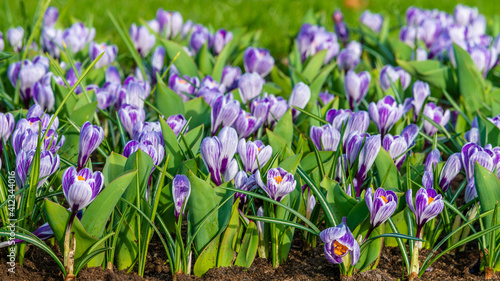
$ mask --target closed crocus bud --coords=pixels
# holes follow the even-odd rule
[[[173,115],[169,117],[168,117],[166,122],[169,125],[176,135],[177,136],[178,136],[186,124],[187,122],[183,115]],[[188,131],[189,127],[188,125],[184,133]]]
[[[322,105],[326,105],[330,103],[331,101],[335,99],[335,95],[328,92],[329,91],[319,92],[319,99],[322,103]],[[319,102],[318,103],[319,105]]]
[[[359,64],[362,52],[362,48],[361,44],[355,41],[351,41],[346,47],[345,49],[341,50],[337,57],[337,63],[341,69],[348,70],[353,69]]]
[[[103,140],[104,136],[104,131],[100,126],[94,125],[87,121],[83,125],[80,131],[79,142],[78,165],[78,171],[80,171],[86,164],[90,156],[97,148]]]
[[[450,113],[449,109],[444,111],[440,106],[438,106],[432,102],[425,104],[423,114],[436,123],[444,127],[449,121],[450,117]],[[426,134],[430,136],[434,135],[438,130],[436,127],[426,120],[423,127]]]
[[[270,145],[265,146],[260,140],[253,141],[245,141],[245,139],[240,139],[238,143],[238,152],[245,171],[247,172],[254,173],[259,169],[266,165],[272,155],[272,149]]]
[[[259,75],[263,77],[267,76],[271,71],[274,66],[274,59],[270,54],[269,50],[260,48],[249,47],[245,50],[243,58],[244,62],[244,67],[246,72],[255,72],[259,74]]]
[[[411,81],[411,76],[405,71],[403,69],[399,67],[393,68],[392,66],[388,65],[382,68],[380,75],[380,84],[383,90],[385,91],[390,88],[392,84],[397,82],[398,78],[399,79],[404,91],[408,87]]]
[[[257,119],[257,118],[246,112],[242,110],[241,110],[236,120],[233,124],[233,126],[236,130],[238,132],[239,138],[243,139],[246,138],[257,131],[262,125],[264,121],[260,118]]]
[[[66,44],[69,49],[74,53],[76,53],[83,49],[84,49],[85,45],[94,39],[95,35],[95,28],[90,28],[85,27],[83,23],[77,22],[63,32],[63,40]]]
[[[213,48],[214,55],[216,55],[220,54],[226,45],[233,39],[233,33],[224,29],[220,29],[215,32],[213,40],[213,44],[212,48]]]
[[[203,46],[203,45],[207,44],[208,49],[212,46],[212,36],[207,28],[204,27],[200,25],[196,25],[198,26],[193,27],[193,30],[189,44],[190,49],[195,55]]]
[[[355,132],[350,133],[347,137],[343,144],[345,145],[344,150],[346,151],[346,155],[349,162],[349,166],[352,167],[358,157],[358,155],[363,144],[363,142],[364,136],[360,135],[357,131],[353,131]]]
[[[345,115],[348,115],[348,119],[347,124],[345,128],[344,135],[344,141],[351,132],[357,131],[359,135],[364,135],[368,129],[370,123],[370,119],[369,114],[365,111],[359,111],[349,116],[349,113],[345,112],[336,118],[332,124],[338,131],[342,131],[342,124],[337,124],[337,119],[341,120]]]
[[[257,98],[252,101],[249,105],[250,105],[250,109],[253,116],[258,119],[262,119],[265,122],[267,122],[269,112],[270,108],[270,103],[269,98],[265,97],[263,98]]]
[[[464,138],[467,142],[471,142],[476,144],[480,144],[480,133],[478,128],[470,128],[472,129],[464,133]]]
[[[462,169],[462,165],[460,157],[460,153],[453,153],[448,159],[442,169],[441,172],[439,179],[439,185],[443,191],[444,192],[446,192],[449,188],[453,179],[459,174],[461,169]]]
[[[420,25],[422,32],[420,38],[426,44],[427,48],[431,48],[430,47],[436,39],[439,34],[441,31],[441,26],[439,21],[435,19],[427,18]]]
[[[389,154],[394,161],[394,162],[399,171],[403,163],[406,158],[406,152],[408,148],[408,144],[404,137],[398,136],[393,136],[389,134],[386,134],[383,139],[382,143],[383,147]]]
[[[301,109],[304,109],[309,101],[311,96],[311,91],[309,87],[305,84],[302,82],[298,82],[294,87],[290,96],[288,103],[290,108],[292,108],[292,114],[294,119],[295,119],[300,115],[300,111],[292,107],[297,107]]]
[[[41,187],[45,183],[49,177],[55,173],[59,168],[60,162],[60,158],[58,154],[54,154],[50,151],[41,151],[40,156],[40,170],[38,183],[37,188]],[[19,188],[23,188],[26,179],[29,173],[31,164],[37,150],[33,149],[28,151],[24,150],[20,151],[16,158],[16,182]]]
[[[95,199],[102,189],[104,181],[104,177],[101,172],[93,172],[87,168],[83,169],[78,172],[74,167],[67,168],[63,175],[62,179],[63,191],[66,199],[72,211],[75,212],[81,210],[86,207]]]
[[[27,104],[33,96],[33,88],[34,84],[42,79],[47,72],[48,68],[47,58],[38,56],[32,61],[26,60],[22,64],[10,64],[8,71],[8,75],[9,79],[14,87],[19,83],[20,96]]]
[[[321,127],[312,126],[310,132],[310,137],[313,142],[318,150],[319,151],[337,151],[340,140],[340,132],[331,125],[328,124]]]
[[[263,86],[266,81],[257,73],[244,73],[240,78],[238,82],[238,86],[241,98],[243,103],[246,103],[259,95],[262,91]]]
[[[213,136],[217,131],[221,125],[224,127],[228,126],[232,126],[238,117],[240,110],[241,110],[239,102],[234,100],[230,100],[226,99],[222,94],[213,102],[211,116],[211,126],[212,124],[211,131]]]
[[[444,207],[444,203],[441,195],[437,193],[434,189],[430,188],[426,189],[422,188],[417,191],[415,198],[415,203],[413,200],[412,190],[408,190],[406,194],[406,201],[411,211],[414,213],[416,221],[417,229],[416,237],[421,239],[421,231],[423,227],[426,223],[434,218],[441,213]]]
[[[180,96],[184,102],[189,101],[190,97],[185,94],[194,95],[195,95],[197,87],[199,87],[200,83],[199,78],[195,77],[184,76],[182,77],[175,74],[170,76],[168,84],[170,88]]]
[[[469,49],[469,52],[474,63],[480,72],[483,73],[483,77],[485,77],[489,71],[495,64],[497,60],[498,55],[497,51],[493,48],[489,49],[483,46],[476,46]]]
[[[374,122],[376,124],[380,134],[384,135],[389,132],[393,125],[397,123],[401,118],[404,112],[403,105],[398,105],[396,101],[393,97],[388,95],[383,98],[383,99],[378,101],[376,105],[374,102],[370,103],[369,108],[370,117]]]
[[[33,97],[36,103],[41,106],[45,110],[50,111],[54,110],[55,99],[51,84],[51,79],[54,74],[50,73],[45,74],[41,81],[37,81],[33,86]]]
[[[147,27],[143,26],[137,27],[135,23],[130,26],[129,32],[132,42],[134,46],[142,57],[146,57],[147,55],[154,46],[156,42],[156,37],[150,33]]]
[[[45,12],[43,19],[43,23],[44,27],[52,27],[56,24],[59,14],[58,10],[56,7],[52,7],[52,5],[50,8],[49,6]]]
[[[413,86],[413,98],[408,99],[408,101],[413,109],[413,118],[415,122],[416,122],[421,111],[426,100],[430,95],[430,89],[429,85],[425,82],[420,81],[416,81]]]
[[[437,166],[441,159],[440,152],[438,149],[434,149],[428,154],[425,165],[425,171],[428,171],[433,172],[437,167]]]
[[[372,13],[368,10],[365,10],[362,14],[360,20],[361,22],[375,32],[378,33],[380,32],[382,25],[384,20],[381,14]]]
[[[347,254],[350,254],[351,258],[350,264],[353,266],[358,262],[360,254],[360,248],[358,243],[355,239],[352,233],[346,223],[346,217],[342,217],[342,223],[334,227],[329,228],[325,230],[320,233],[320,237],[325,244],[324,247],[324,252],[327,259],[330,263],[336,264],[340,264],[344,262],[343,259]]]
[[[267,186],[263,183],[260,176],[260,172],[257,171],[256,175],[256,179],[259,185],[268,195],[272,199],[277,201],[281,201],[285,196],[294,191],[296,186],[296,182],[293,175],[282,168],[279,167],[270,169],[267,174]]]
[[[397,207],[398,198],[394,192],[390,190],[385,190],[382,188],[378,188],[373,194],[372,188],[368,188],[365,195],[365,199],[370,215],[370,223],[373,228],[375,228],[379,226],[392,216]]]
[[[257,182],[255,178],[255,174],[248,176],[246,172],[242,171],[239,171],[236,175],[234,179],[234,182],[235,188],[240,189],[246,191],[250,191],[258,187],[258,186]],[[235,198],[240,198],[241,202],[246,202],[246,195],[241,193],[235,193]]]
[[[423,12],[420,8],[417,8],[412,6],[408,8],[405,15],[407,24],[411,26],[420,24],[420,23],[425,16]]]
[[[237,67],[226,66],[223,70],[222,74],[221,83],[225,85],[227,90],[227,91],[231,91],[236,88],[238,87],[238,82],[240,78],[242,73],[240,68],[236,66]]]
[[[411,60],[416,61],[424,61],[428,59],[428,54],[426,50],[422,48],[418,47],[415,52],[412,53],[412,57]]]
[[[183,20],[182,16],[179,12],[171,11],[165,11],[161,8],[159,8],[156,15],[156,19],[159,24],[159,33],[167,39],[172,39],[176,37],[181,31],[183,26]]]
[[[152,55],[151,61],[152,73],[152,77],[155,82],[156,80],[156,73],[162,74],[162,70],[164,65],[165,55],[165,50],[166,49],[161,46],[157,46],[159,47],[156,47]]]
[[[233,179],[238,171],[238,166],[236,161],[233,157],[237,148],[238,136],[235,130],[230,127],[224,127],[216,137],[207,137],[202,141],[200,150],[202,158],[211,176],[212,181],[218,186],[218,185],[222,184],[222,176],[226,182]]]
[[[406,141],[409,147],[414,145],[415,138],[418,136],[419,130],[420,130],[418,126],[414,124],[411,124],[406,127],[405,127],[401,133],[401,135]]]
[[[114,62],[116,58],[118,49],[116,45],[108,45],[104,43],[99,44],[93,41],[89,44],[89,54],[90,58],[92,61],[96,59],[100,54],[104,52],[104,54],[100,59],[95,65],[95,68],[100,68],[108,65]]]
[[[16,52],[20,52],[23,46],[24,29],[20,26],[19,26],[15,28],[10,28],[7,32],[6,37],[12,47],[15,53]]]
[[[338,9],[333,13],[332,17],[334,21],[335,29],[336,34],[343,44],[347,44],[349,36],[349,32],[346,24],[343,20],[343,16],[342,12]]]
[[[455,6],[454,12],[454,16],[455,22],[463,26],[465,26],[469,24],[474,19],[478,16],[478,10],[475,6],[474,8],[459,4]]]
[[[123,152],[123,156],[128,157],[139,150],[139,149],[144,152],[148,154],[152,159],[154,165],[158,166],[162,161],[165,155],[164,147],[158,140],[157,134],[152,132],[147,132],[147,134],[143,141],[142,139],[139,140],[133,140],[128,142],[125,146]],[[155,169],[153,166],[153,170]]]
[[[143,108],[139,108],[139,109],[127,104],[123,105],[122,105],[118,113],[121,122],[126,132],[131,136],[133,135],[133,127],[135,123],[140,122],[144,122],[145,118],[145,112]]]
[[[329,110],[328,110],[325,118],[327,122],[332,123],[332,124],[337,130],[341,130],[341,126],[343,123],[347,123],[348,119],[353,115],[352,111],[348,109],[331,109]]]
[[[357,181],[358,183],[356,187],[356,192],[358,198],[361,194],[361,187],[366,178],[369,170],[372,166],[380,150],[381,146],[381,135],[376,135],[374,136],[366,137],[364,145],[359,154]]]
[[[178,220],[180,213],[184,214],[185,209],[187,205],[187,202],[189,198],[191,190],[191,186],[188,178],[184,175],[176,175],[172,182],[172,196],[174,203],[175,208],[174,213]]]
[[[2,52],[4,50],[5,46],[3,34],[4,33],[0,32],[0,52]]]
[[[274,95],[270,95],[268,96],[269,106],[269,112],[267,116],[267,123],[270,128],[274,127],[274,126],[281,118],[286,112],[289,109],[287,101],[282,97],[275,97]]]
[[[417,46],[415,46],[415,41],[417,41],[421,38],[424,31],[421,27],[417,26],[403,26],[400,31],[399,37],[400,41],[404,42],[405,43],[413,49]]]
[[[15,121],[14,116],[10,113],[0,113],[0,143],[3,139],[6,143],[9,139],[14,129],[15,125]]]
[[[371,79],[370,74],[366,71],[361,72],[357,75],[353,70],[349,70],[345,77],[344,87],[347,99],[352,110],[353,109],[358,106],[365,97],[367,93]]]

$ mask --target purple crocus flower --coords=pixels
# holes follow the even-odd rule
[[[375,228],[384,223],[388,219],[392,216],[397,207],[398,198],[394,192],[390,190],[385,190],[382,188],[378,188],[373,194],[372,188],[368,188],[365,195],[365,199],[370,215],[370,221],[371,227]]]
[[[78,165],[78,171],[82,170],[85,166],[90,156],[97,148],[103,140],[104,136],[104,131],[100,126],[94,125],[87,121],[83,125],[80,131],[79,142]]]
[[[415,198],[415,205],[413,199],[412,190],[408,190],[406,194],[406,201],[411,211],[414,213],[416,221],[417,229],[416,237],[421,239],[421,231],[424,225],[430,220],[431,220],[441,213],[444,207],[444,203],[441,195],[437,193],[434,189],[430,188],[426,189],[422,188],[417,191]]]
[[[366,95],[368,90],[371,79],[370,74],[366,71],[361,72],[357,75],[353,70],[349,70],[345,77],[344,88],[347,99],[352,110],[359,105]]]
[[[237,132],[232,127],[224,127],[216,137],[207,137],[202,141],[200,150],[202,158],[211,176],[212,181],[218,186],[222,184],[222,176],[226,182],[233,179],[238,171],[238,166],[237,161],[233,157],[236,152],[238,140]]]
[[[496,49],[492,48],[489,49],[483,46],[473,46],[475,47],[469,48],[469,52],[474,63],[480,72],[483,73],[483,77],[486,77],[487,73],[495,66],[498,57],[498,53]]]
[[[393,68],[392,66],[388,65],[387,65],[382,68],[380,75],[380,84],[383,90],[386,91],[391,87],[392,83],[396,83],[399,79],[404,91],[408,87],[411,81],[411,77],[410,74],[403,70],[402,68],[398,67]]]
[[[50,151],[41,151],[40,158],[40,170],[38,183],[37,188],[41,187],[47,180],[49,176],[53,175],[58,169],[60,164],[60,158],[58,154],[54,154]],[[16,182],[19,188],[24,188],[24,183],[28,175],[36,151],[37,150],[33,149],[28,151],[22,150],[17,154],[16,161],[16,172],[15,174]]]
[[[370,119],[369,114],[365,111],[359,111],[351,115],[346,111],[339,115],[333,120],[332,125],[335,128],[340,132],[342,131],[342,126],[343,118],[347,117],[348,118],[344,133],[344,137],[343,141],[345,141],[348,135],[353,132],[357,131],[359,135],[364,135],[368,129],[370,123]]]
[[[135,123],[140,122],[144,122],[145,118],[145,112],[143,108],[137,108],[133,106],[127,104],[123,105],[122,105],[118,113],[119,116],[122,124],[126,132],[131,136],[133,135],[133,127]]]
[[[189,44],[190,49],[195,55],[206,43],[208,48],[212,47],[213,40],[212,36],[207,28],[200,25],[194,25],[193,30]]]
[[[478,9],[475,7],[471,7],[459,4],[455,6],[453,17],[454,15],[455,22],[461,25],[465,26],[471,23],[478,15]]]
[[[252,72],[254,73],[246,73],[241,76],[238,82],[238,87],[240,94],[241,99],[244,104],[250,101],[261,93],[265,81],[258,73]]]
[[[225,97],[221,94],[213,103],[212,107],[211,118],[211,125],[212,125],[211,129],[212,135],[216,135],[215,134],[221,125],[224,127],[228,126],[232,126],[238,117],[240,110],[240,106],[239,102]]]
[[[263,120],[265,122],[267,122],[270,108],[270,101],[268,97],[261,98],[257,97],[249,104],[250,108],[252,114],[255,118]],[[286,106],[286,100],[285,102],[284,100],[285,104]]]
[[[311,92],[310,87],[303,83],[304,82],[300,82],[295,85],[289,98],[289,102],[288,103],[290,108],[292,108],[292,113],[294,121],[300,114],[300,111],[299,111],[293,107],[297,107],[301,109],[304,109],[309,101],[311,96]]]
[[[115,45],[108,45],[104,43],[99,44],[93,41],[89,43],[89,55],[91,60],[94,61],[100,54],[104,52],[104,54],[99,61],[95,64],[95,68],[100,68],[108,65],[114,62],[116,58],[118,50],[117,46]]]
[[[280,167],[279,167],[270,169],[267,174],[267,185],[264,185],[260,176],[260,172],[258,170],[255,175],[258,185],[265,191],[270,198],[277,201],[281,201],[285,196],[294,191],[296,186],[296,182],[293,175]]]
[[[335,95],[331,93],[327,92],[329,91],[323,91],[325,92],[320,92],[318,96],[322,103],[322,105],[327,105],[333,100],[335,99]],[[320,105],[321,105],[319,102],[317,103]]]
[[[187,121],[183,115],[173,115],[168,117],[166,122],[169,125],[176,135],[177,137],[187,123]],[[190,127],[186,127],[186,133],[189,128]]]
[[[362,48],[361,44],[356,41],[351,41],[345,48],[341,50],[337,57],[337,62],[338,66],[342,69],[347,70],[353,69],[359,64],[362,52]]]
[[[142,57],[146,57],[147,55],[154,46],[156,42],[156,37],[152,34],[151,34],[146,26],[142,26],[138,27],[134,22],[130,27],[129,32],[132,42],[134,46]]]
[[[159,24],[159,31],[161,35],[170,40],[174,38],[181,32],[183,25],[183,20],[182,16],[179,12],[173,11],[165,11],[161,8],[159,8],[156,15],[156,18]]]
[[[104,177],[101,172],[96,172],[92,173],[91,169],[85,168],[78,172],[74,167],[70,167],[64,171],[62,178],[63,192],[68,203],[72,211],[75,212],[81,210],[90,204],[95,199],[102,189],[104,181]]]
[[[248,176],[246,172],[242,171],[239,171],[236,175],[234,179],[234,182],[235,188],[240,189],[246,191],[250,191],[258,187],[258,186],[257,182],[255,178],[256,174],[251,174],[253,175]],[[246,195],[241,193],[235,193],[235,198],[240,198],[241,202],[246,202]]]
[[[32,234],[41,240],[46,240],[50,238],[54,237],[54,234],[49,224],[50,223],[44,223],[44,224],[35,230]],[[12,239],[14,240],[10,240],[3,242],[0,243],[0,248],[16,245],[16,244],[25,242],[24,240],[18,239]]]
[[[226,45],[233,39],[233,33],[224,29],[220,29],[215,32],[213,39],[213,44],[212,48],[213,48],[214,55],[216,55],[220,54]]]
[[[191,190],[191,186],[188,178],[184,175],[176,175],[172,182],[172,195],[175,206],[174,213],[178,220],[180,213],[184,214],[190,194]]]
[[[156,81],[156,76],[157,72],[161,76],[165,58],[165,50],[166,49],[161,46],[157,46],[154,51],[152,55],[151,61],[152,75],[153,81]]]
[[[365,138],[365,142],[359,154],[358,171],[356,179],[357,179],[357,185],[355,186],[356,190],[357,197],[361,196],[361,187],[366,178],[369,170],[372,166],[380,150],[381,146],[381,135],[375,135],[371,136]]]
[[[214,102],[219,96],[223,96],[223,93],[217,88],[213,88],[203,87],[199,89],[197,93],[197,97],[202,97],[208,105],[209,104],[212,108]]]
[[[238,146],[237,150],[238,152],[245,171],[250,173],[254,173],[261,168],[264,167],[271,157],[272,155],[272,147],[269,145],[265,145],[259,140],[253,141],[255,142],[249,141],[248,142],[244,139],[239,139]]]
[[[432,102],[425,104],[425,106],[423,112],[423,114],[433,121],[439,125],[444,126],[447,124],[450,118],[450,112],[448,109],[444,111],[441,107]],[[438,128],[434,127],[435,126],[426,120],[424,123],[423,128],[425,133],[430,136],[434,135],[438,130]]]
[[[0,52],[2,52],[4,50],[5,46],[3,34],[4,33],[0,32]]]
[[[438,19],[427,18],[421,23],[420,27],[422,32],[418,35],[420,35],[420,39],[426,44],[427,48],[430,48],[440,33],[441,31],[441,25]]]
[[[264,121],[260,118],[257,118],[248,113],[243,110],[241,110],[236,120],[233,124],[233,126],[236,130],[238,133],[240,139],[242,139],[246,138],[257,131],[262,125]]]
[[[340,49],[340,46],[337,40],[337,36],[334,33],[326,31],[324,27],[321,27],[316,25],[304,24],[301,28],[296,40],[301,57],[302,63],[309,57],[313,56],[317,53],[321,51],[326,50],[326,54],[323,63],[326,64],[330,62],[338,53]]]
[[[327,111],[325,119],[334,126],[337,130],[341,130],[342,129],[342,125],[343,123],[347,123],[348,119],[353,115],[352,111],[348,109],[331,109]],[[369,115],[367,117],[369,120]]]
[[[80,78],[81,72],[81,64],[80,62],[76,62],[74,68],[72,67],[69,68],[66,74],[66,79],[70,87],[72,87],[77,83],[78,79],[79,76]],[[78,94],[82,93],[82,90],[81,85],[78,85],[75,90],[75,93]],[[76,68],[76,73],[75,71]],[[78,72],[78,76],[77,74]]]
[[[453,153],[448,159],[442,169],[441,172],[439,179],[439,185],[443,191],[444,192],[446,192],[449,188],[453,179],[459,174],[461,169],[462,169],[462,164],[460,156],[462,154],[458,153]]]
[[[388,95],[381,100],[379,100],[376,105],[374,102],[370,103],[369,108],[370,117],[374,122],[376,124],[380,134],[384,135],[389,132],[393,125],[397,123],[401,118],[404,112],[403,105],[400,104],[398,105],[395,99],[392,96]]]
[[[8,29],[6,36],[7,39],[15,52],[20,52],[23,46],[24,30],[21,26],[16,27]]]
[[[7,75],[13,87],[16,87],[19,79],[20,96],[27,104],[33,96],[33,88],[34,84],[42,79],[47,72],[49,67],[49,62],[47,57],[38,56],[33,59],[33,61],[27,60],[21,63],[21,62],[14,63],[9,66]]]
[[[420,47],[418,47],[415,52],[412,52],[412,55],[411,60],[414,61],[424,61],[428,59],[428,54],[426,50]]]
[[[346,223],[346,217],[342,217],[342,223],[334,227],[329,228],[325,230],[320,233],[320,237],[325,244],[324,248],[324,252],[327,259],[330,263],[337,264],[343,263],[343,258],[349,253],[351,257],[351,265],[354,266],[358,262],[360,254],[360,249],[359,245]]]
[[[316,147],[319,151],[337,151],[338,146],[340,142],[340,132],[336,129],[330,124],[328,124],[321,127],[312,126],[310,132],[310,137]]]
[[[363,144],[364,136],[366,135],[361,135],[356,131],[354,131],[349,134],[343,144],[344,145],[344,149],[346,152],[346,156],[350,167],[354,167],[353,166],[357,158],[361,148]]]
[[[83,23],[79,22],[72,25],[72,26],[64,31],[62,36],[63,38],[63,42],[65,42],[68,48],[74,53],[76,53],[83,49],[84,49],[85,45],[94,39],[95,35],[95,28],[90,28],[85,27]]]
[[[390,134],[386,134],[383,139],[382,146],[389,154],[394,161],[394,162],[399,171],[403,163],[406,158],[406,152],[409,146],[405,138],[401,136],[393,136]]]
[[[46,73],[41,80],[34,83],[33,88],[33,96],[35,103],[41,106],[45,110],[49,111],[53,111],[54,109],[55,100],[54,93],[52,89],[51,82],[53,74],[50,72]]]
[[[372,13],[368,10],[365,10],[362,14],[360,18],[361,23],[362,23],[368,27],[375,32],[378,33],[380,32],[384,19],[381,14]]]
[[[3,141],[7,142],[11,135],[14,129],[15,125],[15,121],[14,116],[10,113],[0,113],[0,144]]]
[[[222,74],[221,83],[222,84],[226,86],[227,91],[231,91],[236,88],[238,87],[238,82],[242,74],[241,75],[241,70],[240,68],[236,66],[237,67],[226,66],[223,70]]]
[[[196,94],[197,87],[198,88],[200,84],[200,83],[199,79],[197,77],[181,76],[175,74],[170,76],[168,86],[181,97],[184,102],[189,101],[190,97],[185,94],[194,95]]]
[[[50,8],[49,6],[45,12],[43,19],[43,25],[46,27],[53,27],[56,23],[58,19],[59,13],[57,8],[51,6]]]
[[[270,54],[269,50],[260,48],[248,47],[245,51],[243,57],[244,63],[244,67],[246,72],[255,72],[259,74],[259,75],[263,77],[267,76],[271,71],[274,66],[274,59]]]
[[[336,9],[334,13],[332,14],[332,18],[334,22],[335,26],[335,30],[336,34],[340,40],[341,40],[344,45],[347,44],[349,36],[349,32],[346,24],[343,20],[343,15],[340,9]]]
[[[416,122],[421,111],[427,98],[431,95],[429,85],[425,82],[420,81],[416,81],[413,86],[413,97],[411,98],[407,98],[404,103],[405,103],[405,111],[407,112],[411,108],[413,108],[413,118],[415,122]]]
[[[269,128],[273,128],[275,124],[279,121],[284,114],[285,114],[289,107],[287,101],[282,97],[275,97],[274,95],[270,95],[266,98],[269,102],[269,111],[267,115],[267,124]]]
[[[139,140],[142,134],[146,132],[156,132],[159,136],[161,140],[162,138],[162,132],[161,127],[159,122],[139,122],[134,124],[132,138],[135,140]]]
[[[440,153],[438,149],[434,149],[428,155],[426,160],[424,173],[422,179],[422,184],[424,188],[433,188],[434,186],[434,171],[437,167],[437,166],[440,161]]]

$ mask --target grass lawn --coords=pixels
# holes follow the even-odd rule
[[[494,16],[498,17],[500,2],[493,0],[440,1],[432,0],[416,0],[412,1],[382,0],[311,1],[303,0],[241,0],[219,1],[187,0],[128,0],[124,1],[108,0],[94,0],[90,1],[80,0],[52,0],[51,5],[58,7],[61,14],[60,20],[65,27],[75,20],[91,22],[97,31],[96,41],[111,41],[118,45],[121,51],[125,51],[125,47],[106,13],[109,9],[115,16],[121,17],[127,25],[142,19],[148,20],[154,17],[157,9],[162,6],[165,10],[175,10],[180,12],[185,19],[189,19],[217,29],[222,28],[231,29],[237,27],[245,27],[251,29],[262,29],[261,46],[271,49],[273,56],[282,57],[288,53],[291,40],[299,30],[303,18],[308,9],[312,9],[316,12],[323,12],[327,20],[327,28],[332,29],[330,15],[335,8],[340,7],[344,13],[346,22],[352,26],[356,25],[362,11],[366,9],[391,17],[391,25],[396,27],[403,22],[406,9],[411,5],[419,7],[440,9],[451,13],[457,2],[478,7],[479,12],[487,16],[490,25]],[[38,0],[3,0],[4,4],[0,8],[0,30],[5,33],[8,28],[15,25],[24,25],[31,21],[38,4]]]

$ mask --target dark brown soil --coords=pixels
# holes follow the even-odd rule
[[[324,256],[322,247],[304,251],[300,240],[296,238],[288,260],[278,268],[273,268],[268,260],[257,258],[249,269],[238,267],[212,269],[202,278],[193,276],[181,275],[177,279],[181,281],[190,280],[337,280],[341,280],[338,267],[327,262]],[[24,266],[22,268],[17,263],[15,275],[7,272],[8,267],[6,258],[7,252],[5,248],[0,251],[0,281],[16,280],[41,281],[64,280],[58,267],[46,253],[30,245],[27,252]],[[432,265],[432,269],[424,274],[422,280],[484,280],[484,273],[478,271],[474,266],[478,260],[477,246],[469,245],[464,252],[458,253],[454,256],[445,255]],[[80,272],[77,280],[94,281],[100,280],[105,281],[118,280],[172,280],[169,266],[165,262],[165,255],[159,243],[153,241],[151,246],[144,278],[139,277],[136,273],[116,272],[99,268],[86,268]],[[376,269],[360,273],[344,280],[362,281],[367,280],[397,280],[403,277],[404,268],[399,248],[385,248],[382,253],[380,263]],[[420,261],[424,260],[429,251],[422,249]],[[56,245],[53,249],[60,255]]]

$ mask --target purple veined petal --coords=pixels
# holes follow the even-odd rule
[[[401,135],[406,141],[408,145],[408,146],[412,146],[414,143],[415,139],[418,135],[419,131],[419,127],[418,126],[414,124],[411,124],[406,127],[405,127],[401,133]]]
[[[218,140],[220,141],[220,154],[219,165],[221,172],[225,171],[229,162],[233,157],[236,152],[237,148],[238,141],[238,137],[237,133],[235,129],[230,127],[224,127],[220,132],[218,136]]]
[[[294,87],[290,96],[288,104],[289,104],[289,108],[294,106],[299,108],[304,109],[307,104],[308,103],[311,96],[311,92],[309,86],[308,86],[302,82],[298,82]],[[292,108],[292,110],[293,118],[296,119],[300,113],[299,111],[294,108]]]
[[[408,190],[406,194],[406,201],[408,206],[413,213],[415,213],[415,211],[413,199],[412,190]]]
[[[246,103],[250,101],[261,93],[265,81],[259,74],[254,72],[255,73],[246,73],[241,76],[238,82],[238,86],[241,98],[243,103]]]
[[[236,159],[233,158],[229,163],[225,171],[223,171],[223,177],[225,182],[232,181],[239,170],[239,168]]]
[[[81,127],[79,141],[78,166],[79,170],[83,168],[86,164],[90,156],[101,143],[104,137],[104,132],[102,128],[95,125],[91,125],[88,121]]]
[[[226,45],[233,39],[233,33],[224,29],[220,29],[215,32],[214,36],[213,45],[212,47],[215,55],[216,55],[220,54]]]
[[[71,186],[68,191],[66,198],[70,207],[74,211],[78,211],[84,208],[91,202],[92,196],[92,188],[85,180],[81,180],[77,179]]]
[[[416,121],[420,112],[421,111],[426,100],[429,95],[430,97],[430,89],[428,84],[424,82],[420,81],[418,81],[414,83],[413,88],[413,98],[414,98],[412,103],[414,110],[414,121]]]
[[[444,204],[441,195],[437,195],[437,196],[433,198],[432,202],[429,202],[424,211],[421,213],[420,218],[420,222],[423,226],[426,222],[434,218],[441,213],[444,207]]]
[[[258,162],[260,166],[260,167],[257,168],[259,169],[265,166],[270,159],[272,155],[272,147],[269,145],[268,145],[263,148],[259,148],[260,150],[257,156]],[[254,164],[257,165],[257,163]]]
[[[45,12],[43,19],[43,25],[46,27],[52,27],[56,24],[59,14],[58,10],[56,7],[52,7],[52,5],[50,8],[49,6]]]
[[[202,141],[200,150],[202,159],[211,175],[212,180],[218,185],[222,183],[220,167],[219,164],[221,145],[218,139],[214,138],[207,137]]]
[[[390,134],[387,134],[383,137],[382,142],[382,148],[387,151],[389,152],[390,149],[393,142],[395,138]]]
[[[397,207],[397,202],[391,201],[392,202],[387,202],[381,206],[380,207],[377,211],[376,213],[370,215],[372,216],[370,221],[372,225],[372,226],[376,227],[382,224],[392,216]],[[383,201],[383,198],[378,197],[376,200],[380,201],[379,202]]]
[[[325,151],[337,151],[340,141],[340,132],[338,131],[330,125],[329,124],[324,127],[326,127],[321,137],[321,144],[322,144]]]
[[[470,202],[471,201],[476,198],[477,198],[477,191],[476,189],[474,180],[470,180],[472,181],[468,181],[465,191],[464,199],[466,203]]]
[[[370,136],[365,139],[365,143],[360,153],[359,158],[358,171],[362,171],[360,174],[359,172],[357,177],[358,181],[360,180],[364,181],[367,173],[373,164],[380,150],[381,146],[381,135],[376,135],[374,136]],[[362,182],[358,183],[362,185]]]
[[[184,213],[190,194],[191,190],[191,186],[188,178],[184,175],[176,175],[172,182],[172,195],[174,202],[174,212],[177,219],[182,212]],[[184,204],[184,208],[182,208],[183,206]]]
[[[74,182],[76,178],[77,173],[75,167],[70,167],[64,171],[62,178],[63,191],[66,197],[68,196],[69,189]]]
[[[320,233],[320,237],[323,242],[325,243],[329,243],[333,241],[338,239],[346,234],[346,232],[347,226],[344,224],[340,224],[336,227],[332,227],[324,230]]]
[[[446,192],[450,186],[451,183],[454,178],[459,174],[461,169],[462,169],[462,165],[460,157],[460,153],[453,153],[448,159],[442,169],[441,172],[439,179],[439,185],[444,192]]]
[[[381,14],[372,13],[368,10],[365,10],[361,16],[360,20],[361,22],[362,23],[368,27],[373,31],[377,33],[379,33],[382,27],[383,22],[384,20]]]
[[[319,151],[322,151],[322,136],[324,132],[325,128],[324,130],[325,127],[321,127],[311,126],[310,133],[310,137],[313,143]]]
[[[435,187],[434,186],[434,181],[433,172],[431,171],[425,171],[422,178],[422,183],[423,187],[427,189]]]
[[[438,149],[434,149],[428,154],[425,165],[425,171],[427,171],[432,172],[437,166],[441,159],[440,152]]]
[[[105,81],[108,82],[116,84],[121,84],[121,78],[118,70],[115,66],[111,65],[107,67],[105,74]]]
[[[345,144],[345,148],[347,158],[350,166],[354,165],[355,160],[358,156],[360,150],[363,143],[363,137],[360,136],[357,131],[350,133],[346,140]]]
[[[256,72],[263,77],[267,76],[271,71],[274,66],[274,59],[268,50],[259,48],[248,47],[245,51],[243,56],[244,66],[246,72]]]

